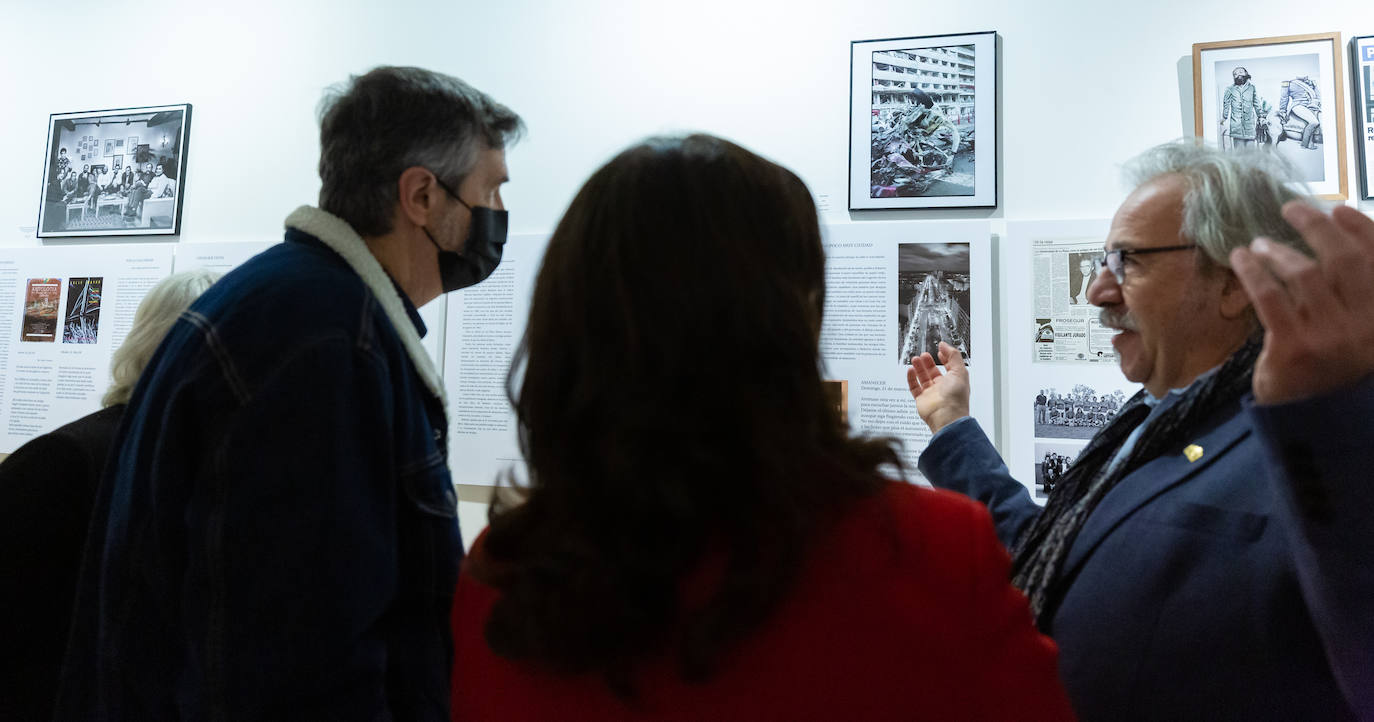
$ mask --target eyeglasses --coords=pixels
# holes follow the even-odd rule
[[[1196,248],[1197,244],[1185,244],[1172,246],[1137,249],[1120,249],[1104,252],[1096,261],[1098,267],[1110,270],[1119,285],[1125,283],[1125,268],[1124,263],[1127,256],[1134,255],[1141,255],[1191,249]]]

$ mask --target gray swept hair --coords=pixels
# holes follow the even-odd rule
[[[1198,246],[1213,267],[1230,268],[1229,254],[1234,248],[1246,246],[1258,235],[1291,246],[1311,257],[1312,252],[1295,229],[1282,218],[1281,207],[1290,200],[1314,202],[1307,193],[1293,190],[1292,183],[1296,175],[1291,165],[1269,148],[1223,150],[1195,139],[1185,138],[1150,148],[1127,163],[1124,170],[1128,182],[1133,189],[1166,175],[1181,175],[1187,187],[1183,201],[1182,235]]]
[[[121,345],[113,354],[111,364],[112,383],[102,399],[102,406],[107,407],[128,402],[140,376],[164,337],[184,310],[219,279],[220,274],[203,269],[172,274],[154,286],[145,296],[136,310],[132,328]]]
[[[399,199],[397,179],[410,166],[426,167],[455,192],[475,165],[482,149],[502,150],[519,139],[525,126],[516,113],[458,78],[420,68],[381,66],[329,89],[319,107],[321,151],[318,169],[322,184],[319,196],[319,207],[347,221],[361,236],[380,236],[392,230],[392,214]]]

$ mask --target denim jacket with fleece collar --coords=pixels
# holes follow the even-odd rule
[[[286,239],[224,277],[183,314],[151,360],[124,417],[96,504],[64,674],[59,719],[358,719],[447,720],[447,687],[452,658],[448,613],[462,551],[446,452],[447,428],[442,383],[418,340],[424,330],[418,314],[345,222],[308,206],[288,217]]]

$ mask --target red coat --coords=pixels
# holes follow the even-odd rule
[[[715,677],[700,685],[680,680],[671,659],[648,665],[639,679],[639,697],[632,707],[615,697],[598,676],[556,677],[495,656],[484,641],[483,627],[497,592],[470,576],[466,562],[457,587],[452,624],[456,644],[451,706],[454,720],[1057,720],[1072,719],[1072,711],[1057,676],[1057,650],[1053,642],[1034,630],[1026,599],[1008,583],[1009,560],[984,507],[959,495],[892,482],[883,493],[859,503],[816,547],[794,591],[773,616],[721,664]],[[472,555],[481,555],[482,538],[478,539]]]

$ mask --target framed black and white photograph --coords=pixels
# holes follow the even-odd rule
[[[938,346],[942,340],[962,352],[966,363],[972,366],[975,358],[972,352],[970,309],[971,301],[970,246],[966,243],[904,243],[897,246],[898,269],[896,290],[899,338],[898,362],[905,365],[913,357],[927,351],[939,363]]]
[[[853,210],[993,207],[997,206],[996,129],[997,36],[995,32],[853,41],[851,45],[849,208]]]
[[[1101,253],[1070,252],[1065,254],[1067,265],[1067,277],[1069,281],[1069,305],[1085,306],[1091,305],[1087,297],[1089,287],[1095,278],[1098,267],[1097,260]]]
[[[1288,160],[1309,191],[1326,200],[1346,199],[1345,134],[1340,92],[1342,88],[1339,32],[1194,44],[1193,57],[1195,133],[1225,150],[1266,149]]]
[[[50,117],[40,199],[38,234],[39,238],[113,236],[170,235],[179,233],[185,182],[186,157],[191,111],[190,104],[56,114]]]
[[[1352,108],[1357,133],[1355,137],[1356,154],[1360,179],[1360,199],[1365,200],[1374,200],[1370,183],[1374,178],[1374,76],[1374,36],[1360,36],[1350,41],[1351,71],[1353,83]]]
[[[1086,442],[1073,443],[1053,442],[1037,442],[1034,446],[1035,472],[1035,498],[1042,503],[1055,488],[1059,480],[1086,446]]]
[[[1088,440],[1111,420],[1129,397],[1122,389],[1101,390],[1079,382],[1066,391],[1055,387],[1041,388],[1034,401],[1034,436],[1038,438],[1077,439]]]

